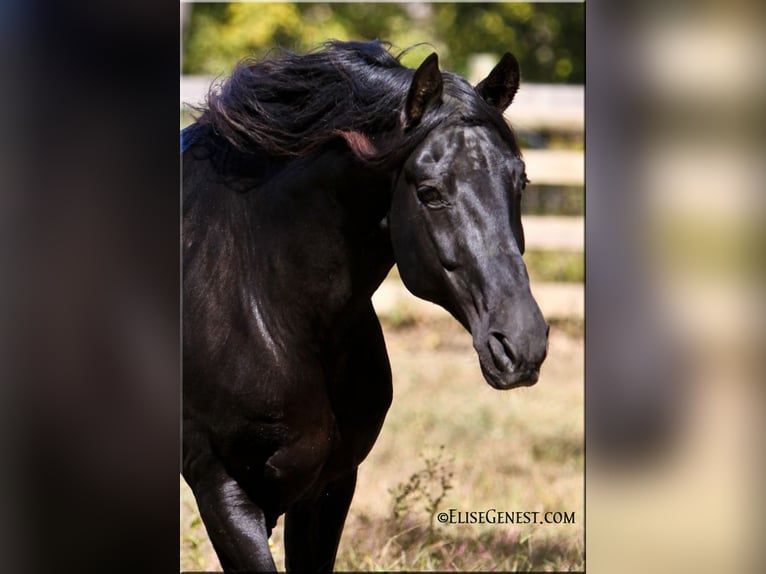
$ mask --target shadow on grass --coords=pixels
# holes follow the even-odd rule
[[[539,461],[548,462],[554,464],[565,464],[570,461],[581,460],[584,454],[584,445],[582,439],[578,437],[556,435],[552,436],[541,437],[535,440],[532,445],[532,454],[535,461]]]

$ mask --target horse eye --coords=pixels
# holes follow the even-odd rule
[[[441,198],[439,191],[435,188],[430,186],[422,186],[417,189],[416,193],[419,200],[423,203],[427,204],[431,204],[439,202]]]

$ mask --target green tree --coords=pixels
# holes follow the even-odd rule
[[[519,58],[524,78],[529,81],[580,83],[584,81],[584,9],[582,4],[478,3],[430,3],[408,4],[386,3],[254,3],[206,4],[194,3],[184,43],[183,73],[227,74],[236,62],[246,56],[260,57],[276,46],[298,51],[315,48],[327,39],[356,40],[384,39],[391,42],[397,51],[421,43],[402,58],[404,65],[415,66],[431,51],[438,51],[444,67],[467,75],[471,55],[478,53],[500,54],[510,50]]]
[[[447,44],[454,69],[467,73],[468,59],[474,53],[490,53],[501,54],[506,51],[512,51],[519,60],[524,78],[528,81],[562,83],[582,83],[584,79],[584,4],[564,3],[447,3],[433,5],[434,17],[433,21],[436,32]]]

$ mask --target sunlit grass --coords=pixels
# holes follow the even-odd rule
[[[357,489],[340,546],[336,570],[426,570],[575,571],[583,569],[583,351],[581,327],[553,325],[549,354],[536,386],[502,393],[489,387],[482,378],[469,334],[449,318],[384,325],[394,376],[394,401],[376,446],[360,468]],[[437,456],[448,475],[449,487],[438,504],[439,509],[521,511],[553,511],[576,512],[576,524],[486,524],[464,525],[429,523],[432,513],[417,495],[406,497],[404,510],[394,517],[395,496],[413,475],[425,471],[425,458]],[[219,568],[202,526],[194,517],[194,505],[187,487],[182,485],[182,567],[191,570],[215,570]],[[278,567],[283,568],[281,519],[270,544]],[[424,479],[418,488],[430,489],[433,499],[438,498],[442,478],[436,472],[432,481]]]

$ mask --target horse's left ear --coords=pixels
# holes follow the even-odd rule
[[[418,68],[415,73],[408,93],[402,120],[404,128],[407,129],[419,123],[429,106],[434,105],[440,101],[443,88],[443,80],[438,64],[438,57],[436,53],[431,53]]]
[[[480,82],[476,87],[477,93],[488,103],[497,109],[502,112],[510,105],[519,87],[520,79],[520,70],[518,61],[509,51],[503,55],[500,61],[485,79]]]

